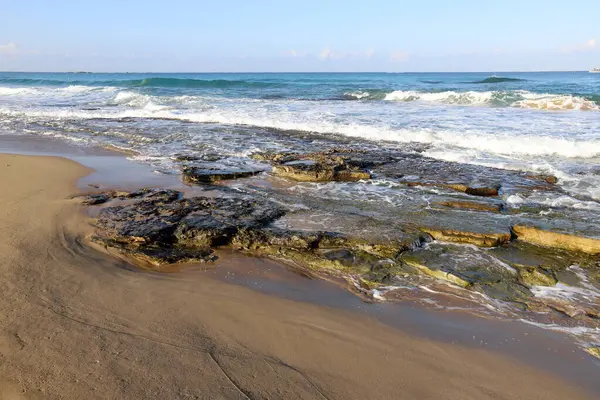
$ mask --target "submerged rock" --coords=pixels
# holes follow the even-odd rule
[[[529,267],[523,266],[518,266],[519,274],[522,283],[529,287],[536,286],[554,286],[558,282],[551,272],[544,271],[543,269]]]
[[[402,259],[408,265],[415,268],[421,272],[429,276],[439,279],[444,280],[464,288],[468,287],[470,284],[469,282],[450,272],[439,269],[432,269],[421,263],[411,258],[407,258]]]
[[[558,179],[556,176],[552,175],[546,175],[540,174],[542,175],[527,175],[528,178],[540,180],[553,185],[558,183]]]
[[[586,352],[592,356],[596,357],[596,358],[600,359],[600,347],[589,347],[585,349]]]
[[[417,250],[405,253],[400,257],[401,261],[414,268],[419,272],[434,278],[446,281],[464,288],[484,293],[493,298],[516,303],[522,303],[532,297],[532,293],[521,284],[516,270],[494,258],[487,251],[474,249],[472,247],[450,244],[433,243]]]
[[[483,203],[479,202],[471,201],[446,201],[442,202],[438,202],[433,204],[448,208],[464,210],[480,211],[489,212],[500,212],[502,209],[502,205],[498,204]]]
[[[500,185],[490,187],[482,186],[470,186],[463,184],[445,184],[442,186],[461,192],[474,196],[487,197],[491,197],[498,196],[500,187]]]

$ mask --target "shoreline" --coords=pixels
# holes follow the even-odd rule
[[[202,275],[210,275],[210,272],[218,271],[217,275],[221,274],[215,281],[211,281],[210,285],[220,286],[216,282],[232,282],[239,286],[252,287],[252,285],[257,286],[256,282],[260,282],[261,288],[256,288],[250,293],[263,292],[255,295],[247,295],[251,297],[267,295],[266,299],[270,302],[280,303],[281,302],[290,302],[289,298],[286,299],[286,291],[288,296],[292,298],[293,305],[289,306],[293,310],[299,308],[312,307],[316,307],[319,313],[326,312],[335,315],[334,319],[343,318],[346,324],[355,327],[355,323],[350,321],[357,319],[363,322],[363,318],[368,318],[371,324],[382,330],[387,331],[391,329],[381,325],[381,320],[388,325],[394,326],[393,321],[401,316],[406,317],[404,314],[415,305],[401,306],[397,304],[371,305],[362,302],[355,296],[341,289],[338,291],[330,284],[319,281],[302,280],[299,276],[288,271],[281,267],[275,267],[282,269],[273,274],[265,278],[258,276],[265,271],[263,267],[260,272],[249,277],[247,282],[242,282],[245,278],[239,279],[242,274],[240,268],[242,266],[238,260],[238,265],[230,265],[226,268],[221,268],[223,264],[231,261],[235,264],[235,256],[230,258],[225,258],[223,263],[214,267],[210,267],[201,271],[185,270],[181,273],[173,274],[166,276],[163,274],[141,274],[136,271],[131,272],[124,269],[109,272],[109,275],[114,274],[132,274],[139,278],[141,276],[147,277],[153,282],[161,281],[175,286],[182,285],[188,288],[185,290],[191,290],[191,283],[197,280]],[[456,339],[460,336],[460,332],[464,334],[465,326],[456,327],[457,323],[463,323],[467,326],[473,327],[474,317],[446,312],[439,313],[432,313],[429,311],[417,308],[412,318],[398,324],[394,327],[402,329],[399,331],[392,329],[392,336],[398,335],[401,336],[406,336],[406,330],[413,326],[414,331],[408,336],[413,340],[424,340],[428,342],[431,338],[437,340],[430,345],[434,347],[439,346],[448,346],[448,343],[444,343],[444,340],[451,343],[458,342],[461,346],[451,345],[446,351],[456,351],[468,353],[474,352],[478,354],[483,351],[487,356],[492,358],[499,357],[501,359],[506,356],[499,356],[500,352],[511,355],[511,360],[502,360],[509,363],[515,362],[513,366],[520,365],[520,362],[513,361],[519,353],[519,345],[515,346],[514,354],[506,350],[502,350],[502,346],[498,346],[497,350],[490,353],[490,349],[481,350],[479,349],[462,346],[470,344],[465,339],[463,343]],[[432,338],[422,333],[429,328],[435,327],[438,328],[444,325],[439,323],[440,319],[445,320],[446,328],[454,326],[456,334],[455,339],[450,335],[440,335]],[[489,321],[485,323],[481,319],[480,330],[488,329],[488,334],[496,333],[497,327],[501,327],[503,323]],[[592,393],[595,387],[593,379],[586,380],[579,376],[578,383],[587,386]],[[389,309],[378,312],[388,316],[387,320],[379,316],[375,316],[379,322],[373,321],[374,308]],[[552,360],[554,356],[550,355],[547,360],[541,359],[537,361],[539,367],[545,366],[547,371],[553,368],[548,368],[548,362]],[[114,268],[118,261],[102,259],[102,263],[105,264],[105,268]],[[540,339],[547,335],[552,338],[547,340],[558,340],[559,335],[548,333],[544,331],[544,335],[541,335],[542,331],[540,328]],[[570,360],[569,362],[576,362],[567,356],[565,348],[565,354],[562,353],[563,361]],[[573,371],[573,375],[576,375],[575,371],[585,372],[585,367],[581,366]],[[414,325],[419,322],[426,326],[419,329],[414,329]],[[348,303],[353,303],[362,306],[352,310],[352,306],[348,307]],[[563,372],[572,370],[571,366],[564,365]],[[538,343],[539,339],[530,338],[530,343]],[[238,258],[246,262],[250,259],[243,256]],[[228,292],[232,290],[230,285],[224,284]],[[392,307],[396,307],[396,313],[388,311]],[[416,314],[426,314],[431,313],[427,318]],[[232,312],[240,304],[236,304],[229,312]],[[266,260],[260,261],[268,264],[273,262]],[[591,358],[586,360],[592,367]],[[318,306],[307,304],[307,302],[315,304],[322,304]],[[86,253],[90,250],[86,249],[81,251]],[[355,312],[362,307],[363,311]],[[491,338],[499,338],[496,336],[490,335]],[[523,339],[527,344],[527,338],[523,337]],[[350,301],[350,296],[356,301]],[[526,358],[522,353],[521,355],[522,359]],[[510,324],[503,324],[507,328]],[[522,344],[520,350],[526,345]],[[572,381],[577,376],[572,376]],[[80,185],[80,192],[82,184],[80,180]],[[533,327],[530,331],[536,331]],[[514,334],[515,332],[509,332],[506,333]],[[521,328],[516,331],[523,331]],[[583,358],[590,356],[584,355]],[[286,282],[287,286],[282,284]],[[248,289],[239,289],[243,291]],[[238,289],[232,289],[237,292]],[[524,366],[522,368],[531,368]],[[323,293],[327,294],[324,297]],[[325,302],[325,307],[322,306]],[[536,364],[536,361],[531,364]],[[220,296],[227,296],[220,294]],[[358,340],[361,338],[354,338]],[[507,348],[511,346],[504,346]],[[86,183],[84,186],[90,183]]]

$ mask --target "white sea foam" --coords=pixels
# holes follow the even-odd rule
[[[369,98],[370,97],[370,93],[365,91],[357,91],[353,92],[345,93],[345,96],[352,98],[359,99],[357,100]]]
[[[538,327],[544,329],[571,334],[575,336],[584,336],[592,338],[600,338],[600,328],[590,328],[581,326],[569,327],[553,324],[546,324],[532,321],[524,319],[520,319],[521,322]]]
[[[95,87],[80,85],[73,85],[65,87],[0,87],[0,96],[27,97],[35,97],[74,96],[89,93],[112,93],[118,89],[114,87]]]
[[[591,302],[600,297],[600,293],[594,289],[584,288],[566,285],[560,282],[553,286],[534,286],[530,289],[535,297],[558,300],[575,301],[578,299],[584,299]]]
[[[492,100],[494,92],[477,92],[473,91],[463,92],[457,92],[451,91],[431,93],[432,92],[400,91],[393,91],[385,96],[384,100],[391,101],[403,101],[403,102],[420,100],[421,101],[442,103],[449,104],[476,105],[486,104],[488,102]]]
[[[458,92],[454,91],[430,92],[406,91],[398,90],[387,94],[383,100],[405,102],[417,101],[448,104],[467,105],[476,105],[507,106],[532,109],[547,110],[565,110],[600,111],[600,106],[593,101],[577,96],[553,94],[539,94],[521,90],[508,92],[490,91],[479,92],[475,91]],[[349,94],[359,99],[364,98],[360,95],[370,95],[367,93],[358,92]]]
[[[40,117],[66,119],[71,118],[87,119],[96,118],[121,118],[125,117],[174,119],[202,123],[216,123],[228,125],[243,125],[294,131],[306,131],[326,134],[330,133],[379,141],[384,140],[406,143],[417,142],[442,146],[450,146],[503,155],[522,155],[535,156],[554,155],[571,158],[588,158],[600,156],[600,139],[577,140],[573,138],[526,135],[503,135],[480,132],[464,132],[444,130],[393,128],[389,126],[354,122],[338,122],[334,115],[311,113],[307,115],[300,113],[291,113],[287,110],[275,111],[260,109],[249,110],[216,108],[200,112],[193,110],[185,110],[169,111],[171,107],[154,103],[150,106],[151,96],[128,92],[120,92],[114,99],[115,103],[130,107],[130,110],[75,111],[71,110],[0,110],[0,112],[28,117]],[[424,155],[444,159],[444,147],[434,147]]]
[[[515,136],[486,134],[487,133],[470,133],[447,131],[442,131],[434,133],[435,141],[463,148],[468,148],[491,153],[510,155],[557,155],[570,158],[577,157],[587,158],[600,156],[600,140],[578,140],[570,138],[528,135],[519,135]]]
[[[0,87],[0,96],[11,96],[20,95],[31,94],[35,91],[31,88],[7,87]]]
[[[123,105],[131,107],[138,107],[142,108],[143,107],[150,102],[150,96],[134,92],[126,91],[122,91],[117,94],[113,100],[115,104]]]
[[[564,95],[538,94],[528,93],[523,100],[518,101],[514,103],[514,106],[531,109],[550,110],[569,110],[592,111],[596,111],[600,110],[600,106],[594,102],[581,97],[569,95]]]

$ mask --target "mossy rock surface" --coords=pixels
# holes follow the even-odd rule
[[[536,286],[554,286],[558,281],[553,275],[553,274],[538,268],[534,268],[521,265],[517,266],[519,272],[519,276],[523,284],[529,287]]]

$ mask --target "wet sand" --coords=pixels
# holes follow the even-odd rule
[[[76,183],[92,171],[69,160],[59,158],[1,155],[0,160],[0,222],[0,385],[3,398],[407,398],[447,398],[452,399],[513,398],[517,399],[592,398],[593,387],[577,388],[577,383],[495,351],[441,341],[410,329],[397,330],[371,312],[352,311],[353,302],[322,282],[312,281],[274,269],[260,260],[233,257],[215,267],[190,268],[180,273],[160,274],[141,272],[86,245],[84,237],[91,232],[81,205],[73,196],[80,192]],[[249,281],[239,281],[244,266],[256,272]],[[249,290],[253,282],[265,290]],[[459,318],[454,320],[456,325],[469,324]]]

